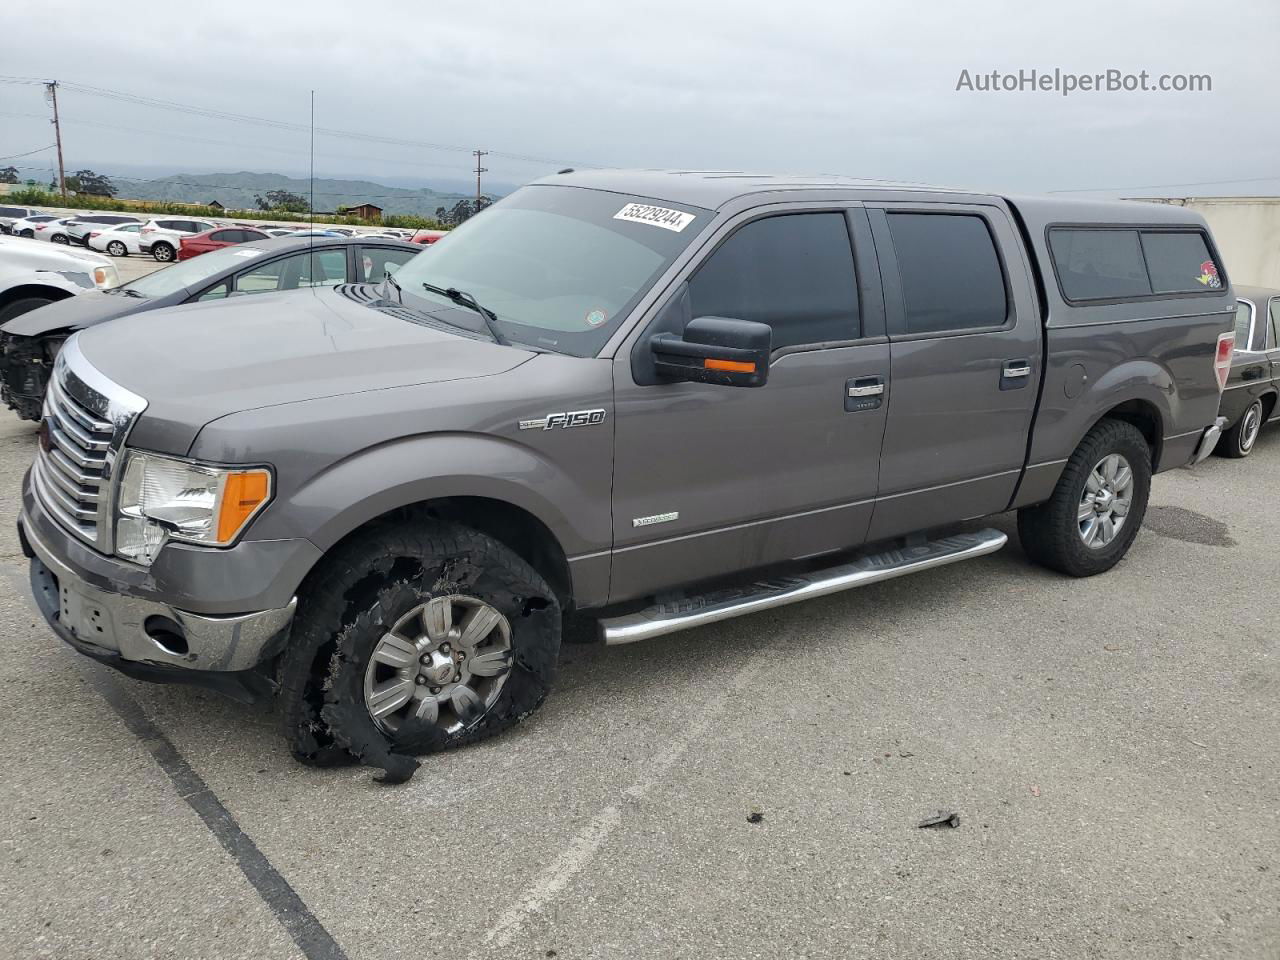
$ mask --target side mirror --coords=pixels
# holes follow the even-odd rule
[[[650,339],[650,347],[656,372],[663,380],[693,382],[744,387],[760,387],[767,383],[773,331],[768,324],[725,317],[704,316],[692,319],[686,325],[682,335],[661,332]]]

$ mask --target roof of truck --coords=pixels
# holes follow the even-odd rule
[[[1018,208],[1033,228],[1046,223],[1161,223],[1204,224],[1200,215],[1179,205],[1118,200],[1081,199],[1050,195],[1014,195],[978,188],[960,188],[921,183],[830,175],[789,175],[726,170],[596,169],[580,171],[571,170],[534,181],[539,184],[573,186],[622,193],[716,209],[732,200],[749,195],[783,191],[820,190],[874,194],[895,193],[951,196],[957,198],[1002,198]]]

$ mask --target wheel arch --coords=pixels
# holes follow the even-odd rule
[[[34,297],[46,297],[52,301],[70,298],[75,292],[62,287],[36,281],[31,281],[16,284],[0,291],[0,309],[18,300]]]
[[[486,496],[455,495],[438,497],[404,504],[367,518],[349,530],[328,548],[304,578],[300,592],[304,591],[308,582],[320,575],[326,565],[348,545],[378,529],[437,522],[454,523],[477,530],[504,544],[534,568],[547,580],[562,607],[571,607],[573,594],[572,577],[567,557],[558,539],[548,526],[532,512],[511,502]]]
[[[1163,449],[1165,420],[1159,408],[1149,400],[1134,398],[1116,404],[1096,418],[1090,426],[1089,431],[1104,419],[1114,419],[1126,422],[1133,426],[1142,434],[1150,449],[1153,473],[1158,471]]]

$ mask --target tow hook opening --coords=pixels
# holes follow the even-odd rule
[[[161,615],[151,615],[144,620],[143,628],[146,635],[168,652],[175,655],[184,656],[188,654],[189,647],[184,628],[177,622],[171,618]]]

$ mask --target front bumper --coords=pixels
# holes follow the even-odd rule
[[[1215,423],[1206,429],[1194,453],[1191,465],[1198,464],[1208,457],[1217,444],[1228,422],[1226,417],[1220,416],[1216,418]]]
[[[80,652],[142,679],[193,683],[211,687],[244,699],[254,699],[272,686],[254,670],[284,648],[296,606],[296,596],[281,607],[229,615],[199,614],[173,605],[156,596],[142,596],[127,581],[138,577],[136,567],[101,556],[102,563],[119,566],[121,578],[107,583],[91,583],[61,555],[51,537],[47,519],[37,523],[25,508],[19,522],[19,537],[30,564],[31,585],[36,604],[54,632]]]

